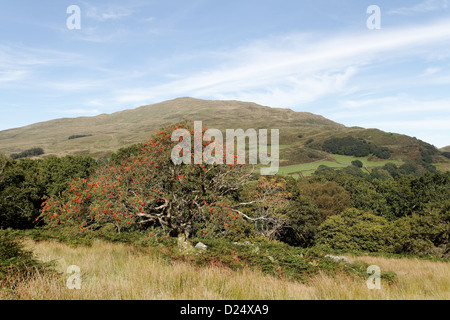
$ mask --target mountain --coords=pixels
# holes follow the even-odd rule
[[[42,122],[19,128],[0,131],[0,152],[6,154],[18,152],[34,147],[42,147],[46,154],[62,155],[67,154],[89,154],[95,157],[106,156],[121,147],[131,144],[147,140],[154,131],[168,124],[177,122],[183,119],[201,120],[209,126],[223,130],[227,128],[240,128],[244,129],[253,128],[285,128],[286,132],[281,131],[282,139],[286,140],[293,132],[301,132],[307,130],[313,133],[320,132],[322,127],[337,130],[345,127],[321,116],[309,113],[295,112],[291,110],[266,107],[251,103],[235,101],[212,101],[189,98],[179,98],[172,100],[122,111],[111,114],[103,114],[91,117],[65,118]],[[68,140],[71,135],[91,135],[86,137]]]
[[[440,149],[440,150],[444,152],[450,152],[450,146],[447,146]]]
[[[350,136],[378,146],[389,148],[393,153],[391,158],[404,160],[416,157],[425,143],[405,135],[384,132],[377,129],[366,129],[358,127],[348,127],[315,114],[304,112],[296,112],[290,109],[262,106],[251,102],[204,100],[185,97],[123,111],[91,117],[65,118],[42,122],[19,128],[0,131],[0,152],[8,155],[36,147],[43,148],[45,153],[42,157],[53,155],[61,156],[69,154],[80,155],[90,155],[96,158],[107,157],[119,148],[147,140],[154,131],[166,125],[185,119],[203,121],[205,127],[216,128],[221,130],[241,128],[245,130],[250,128],[259,129],[280,129],[280,165],[285,166],[334,158],[330,154],[322,150],[322,143],[331,137],[341,138]]]

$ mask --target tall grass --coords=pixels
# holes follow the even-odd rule
[[[139,248],[124,244],[114,244],[96,240],[91,247],[70,247],[62,243],[46,241],[34,242],[30,240],[26,243],[36,253],[38,258],[44,261],[57,260],[57,268],[61,275],[49,277],[39,274],[28,281],[22,283],[16,288],[14,296],[2,294],[1,299],[162,299],[197,299],[201,300],[214,299],[247,299],[268,300],[272,299],[285,300],[310,299],[450,299],[450,263],[410,259],[392,259],[381,257],[358,257],[358,259],[377,265],[383,270],[397,271],[399,278],[395,285],[382,284],[381,290],[368,290],[365,281],[349,276],[339,275],[334,277],[322,274],[315,276],[306,284],[280,279],[247,269],[236,271],[213,266],[199,267],[184,262],[172,262],[162,258],[154,248]],[[68,289],[65,282],[70,275],[65,273],[68,265],[78,265],[81,270],[81,290]]]

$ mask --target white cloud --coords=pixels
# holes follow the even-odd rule
[[[176,96],[192,96],[208,98],[224,98],[248,100],[267,105],[286,107],[299,106],[303,103],[312,102],[328,94],[344,94],[351,90],[357,90],[358,83],[352,84],[352,79],[368,66],[372,67],[382,62],[414,57],[422,59],[424,52],[438,51],[450,41],[450,20],[443,20],[429,25],[406,27],[395,29],[386,29],[379,32],[362,32],[357,34],[325,35],[292,34],[280,39],[271,38],[254,42],[242,47],[231,50],[225,54],[217,55],[220,59],[215,66],[160,85],[120,90],[115,98],[117,102],[130,103],[146,103]]]
[[[6,70],[4,71],[0,71],[0,83],[7,83],[20,81],[24,79],[28,74],[29,72],[25,70]]]
[[[422,13],[434,11],[438,10],[447,9],[448,7],[448,0],[426,0],[424,1],[419,3],[411,7],[404,7],[393,9],[388,12],[389,14],[410,15],[417,13]]]
[[[423,73],[422,76],[429,76],[437,73],[441,71],[441,68],[437,67],[431,67],[427,68]]]
[[[86,15],[87,17],[98,21],[103,22],[107,20],[118,20],[127,17],[131,16],[133,12],[131,9],[125,6],[110,5],[97,7],[87,3],[85,3],[84,7],[86,11]]]

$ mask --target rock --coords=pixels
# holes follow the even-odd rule
[[[251,246],[255,245],[253,244],[248,241],[244,241],[243,243],[235,242],[232,244],[239,245],[253,245]]]
[[[180,234],[177,239],[178,248],[180,252],[186,252],[191,251],[193,250],[193,246],[187,241],[185,236],[184,234]]]
[[[332,259],[337,262],[342,261],[345,263],[351,264],[350,263],[352,262],[345,257],[343,256],[338,256],[328,255],[330,254],[324,256]]]
[[[202,242],[198,242],[195,246],[195,248],[200,250],[205,251],[207,250],[207,245],[203,244]]]

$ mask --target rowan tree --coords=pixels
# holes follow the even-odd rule
[[[251,167],[237,164],[175,164],[171,158],[171,153],[177,142],[170,139],[174,130],[182,128],[193,134],[192,123],[184,122],[164,128],[152,135],[151,139],[137,147],[137,151],[125,153],[127,157],[118,154],[110,164],[99,168],[87,179],[77,179],[61,197],[53,197],[44,204],[42,216],[49,226],[74,232],[83,231],[94,231],[100,233],[110,229],[120,232],[138,229],[144,229],[150,226],[161,226],[168,234],[175,235],[184,233],[187,239],[192,233],[194,222],[210,223],[214,212],[220,208],[222,219],[213,221],[221,226],[216,231],[233,226],[233,221],[239,218],[231,207],[233,196],[252,175]],[[204,147],[210,142],[203,142]]]

